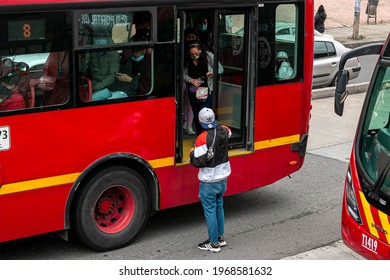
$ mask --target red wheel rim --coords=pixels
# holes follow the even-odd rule
[[[103,192],[99,197],[95,206],[95,222],[97,227],[103,232],[107,234],[113,234],[118,233],[126,228],[134,217],[135,209],[135,200],[132,192],[128,189],[122,186],[112,186]]]

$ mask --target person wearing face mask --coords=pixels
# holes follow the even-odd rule
[[[286,52],[282,51],[281,51],[276,54],[275,77],[279,80],[283,80],[290,79],[294,76],[294,71],[291,66],[288,60],[288,56]]]
[[[115,81],[115,75],[119,70],[119,61],[120,59],[118,51],[112,50],[100,49],[102,50],[93,51],[83,54],[80,58],[79,70],[82,76],[86,76],[91,79],[93,88],[92,95],[101,90],[106,88],[110,85]],[[105,31],[98,31],[96,36],[94,37],[93,42],[94,45],[104,46],[113,43],[112,39],[108,36]]]
[[[116,79],[113,84],[102,90],[93,94],[92,99],[93,101],[110,99],[123,98],[141,95],[148,93],[150,89],[150,78],[149,55],[147,52],[146,46],[134,46],[131,50],[131,56],[125,59],[122,64],[119,72],[116,73]]]
[[[183,93],[183,122],[184,120],[183,127],[184,131],[189,135],[195,135],[195,132],[193,128],[193,122],[194,116],[189,99],[188,94],[188,89],[186,84],[184,84]],[[186,52],[187,51],[190,45],[194,43],[199,42],[197,36],[196,31],[193,27],[189,27],[184,30],[185,48]],[[186,61],[188,58],[188,56],[185,56]],[[187,65],[187,61],[183,64]]]
[[[19,76],[14,72],[10,72],[0,79],[1,83],[0,90],[0,111],[7,111],[21,109],[26,108],[24,99],[22,95],[16,91],[17,86],[19,83]]]
[[[213,52],[213,47],[212,43],[213,41],[213,37],[211,32],[209,32],[208,25],[208,21],[205,15],[199,15],[196,20],[197,35],[199,39],[200,42],[205,46],[207,51]]]
[[[205,107],[212,108],[213,81],[214,67],[214,55],[205,49],[203,45],[199,42],[195,42],[188,46],[188,57],[185,62],[183,77],[187,85],[188,96],[193,113],[193,118],[196,129],[196,134],[200,135],[204,129],[201,126],[197,117],[201,109]],[[197,92],[201,88],[206,88],[207,90],[206,98],[201,100],[197,96]],[[218,62],[218,74],[222,74],[223,70],[222,65]]]
[[[150,41],[151,40],[150,27],[150,13],[148,12],[141,12],[136,14],[134,20],[136,27],[136,31],[137,37],[141,38],[146,41]]]

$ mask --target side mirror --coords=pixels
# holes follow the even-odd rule
[[[344,69],[338,73],[338,78],[336,81],[336,86],[334,104],[334,110],[337,115],[342,116],[343,114],[344,106],[344,102],[346,99],[348,95],[348,91],[346,90],[346,86],[348,83],[349,78],[348,75],[348,71]]]

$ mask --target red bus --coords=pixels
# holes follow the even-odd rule
[[[25,104],[20,108],[4,107],[0,114],[0,242],[54,232],[66,239],[69,232],[90,248],[101,251],[109,250],[127,245],[142,229],[149,216],[157,211],[186,204],[198,202],[198,171],[189,164],[189,152],[195,138],[183,131],[183,63],[185,55],[184,29],[195,24],[198,15],[206,15],[211,33],[215,65],[221,64],[224,70],[221,74],[214,68],[213,108],[219,122],[230,127],[232,131],[229,153],[232,168],[227,195],[232,195],[268,185],[299,170],[304,162],[307,141],[311,103],[313,51],[313,0],[235,1],[230,0],[208,1],[154,0],[150,1],[116,0],[26,0],[20,1],[0,0],[0,27],[1,81],[8,83],[14,78],[13,90],[9,89],[4,100],[23,98]],[[150,70],[150,81],[145,92],[118,98],[94,100],[94,93],[117,72],[116,68],[136,46],[146,49],[147,63]],[[288,78],[279,80],[275,75],[276,55],[282,50],[288,57],[294,73]],[[150,27],[143,41],[132,40],[133,35],[141,34],[139,23],[145,18]],[[279,35],[276,27],[282,25],[293,27],[291,34]],[[83,70],[83,61],[88,57],[91,64]],[[289,40],[282,40],[280,36],[289,36]],[[110,54],[111,59],[102,59]]]
[[[346,79],[349,73],[343,69],[345,61],[351,57],[374,54],[379,55],[363,105],[352,149],[349,166],[346,177],[342,211],[341,233],[344,243],[359,254],[368,259],[390,259],[390,134],[390,36],[384,44],[372,44],[351,50],[342,57],[340,64],[341,74],[336,89],[335,108],[336,114],[343,115],[344,100],[347,96],[346,87]]]

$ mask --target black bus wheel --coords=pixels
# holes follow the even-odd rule
[[[149,198],[146,184],[140,175],[131,169],[121,166],[114,166],[94,175],[86,184],[76,198],[74,211],[72,213],[72,222],[73,230],[80,241],[91,248],[98,251],[106,251],[122,247],[128,244],[144,226],[148,217],[149,211]]]

